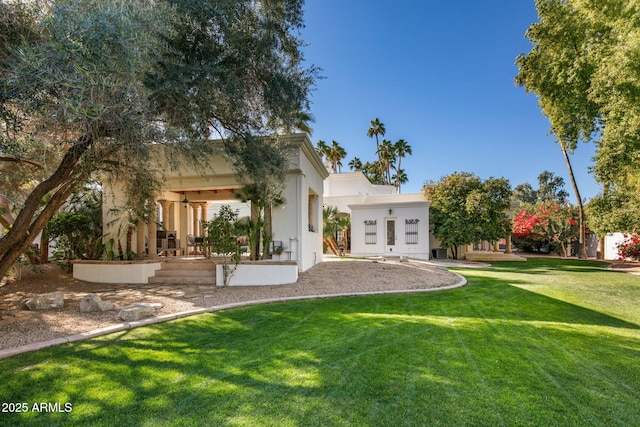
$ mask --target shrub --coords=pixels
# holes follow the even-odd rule
[[[624,261],[629,259],[636,261],[640,260],[640,238],[636,235],[629,236],[625,235],[625,239],[617,245],[618,255],[619,253],[618,260]]]
[[[531,249],[539,251],[546,246],[552,251],[560,252],[565,256],[569,256],[568,245],[578,240],[578,213],[576,208],[566,203],[550,202],[544,202],[526,208],[517,213],[513,221],[513,228],[514,244],[524,250]]]

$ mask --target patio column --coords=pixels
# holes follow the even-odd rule
[[[136,239],[136,248],[137,258],[140,259],[144,258],[146,254],[145,251],[145,229],[146,231],[145,223],[141,221],[137,222]]]
[[[171,228],[169,225],[169,211],[171,206],[173,202],[166,200],[163,199],[158,201],[162,207],[162,222],[164,230],[170,230]]]
[[[198,212],[199,204],[195,203],[191,205],[191,207],[193,211],[193,230],[192,234],[197,237],[198,236],[200,236],[199,229],[199,223]]]
[[[157,227],[156,223],[157,217],[157,206],[154,200],[151,205],[152,205],[149,221],[147,225],[148,229],[148,241],[149,249],[148,258],[157,258],[157,233],[156,235]]]
[[[200,219],[199,236],[203,236],[204,234],[204,229],[203,224],[208,221],[208,207],[209,203],[208,202],[204,202],[200,204]]]

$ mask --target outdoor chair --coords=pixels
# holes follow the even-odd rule
[[[195,255],[203,253],[203,245],[204,247],[203,238],[201,237],[196,237],[192,234],[188,234],[186,237],[187,243],[186,242],[187,250],[187,257],[190,253],[190,249],[189,248],[193,247],[193,255]]]

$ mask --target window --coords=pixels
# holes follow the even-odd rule
[[[419,219],[406,219],[405,222],[405,244],[418,244],[418,225]]]
[[[375,220],[366,220],[364,221],[365,227],[365,244],[376,244],[377,242],[377,221]]]
[[[315,194],[309,187],[308,206],[308,230],[311,232],[317,232],[318,228],[317,219],[319,215],[319,198],[317,194]]]

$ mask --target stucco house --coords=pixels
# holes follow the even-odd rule
[[[323,260],[323,207],[335,206],[341,214],[350,216],[351,222],[349,248],[351,256],[363,257],[378,256],[399,256],[426,260],[435,257],[446,257],[446,252],[438,251],[439,245],[430,232],[429,215],[431,202],[424,199],[421,193],[399,194],[394,186],[374,185],[361,172],[329,173],[306,134],[301,133],[278,137],[291,147],[289,163],[283,194],[285,203],[272,209],[271,218],[272,239],[282,247],[282,253],[277,259],[291,262],[299,273],[305,271]],[[243,187],[229,162],[221,154],[211,157],[209,172],[202,173],[188,166],[173,170],[164,165],[160,154],[158,168],[167,171],[164,189],[157,194],[152,204],[155,211],[148,223],[137,224],[130,248],[141,262],[149,263],[134,278],[126,275],[112,280],[134,283],[146,283],[168,259],[189,256],[195,253],[194,240],[203,235],[202,223],[210,219],[222,204],[237,204]],[[125,218],[112,215],[123,207],[124,199],[120,186],[108,186],[104,188],[103,220],[104,234],[116,238],[124,247],[128,225]],[[494,255],[510,255],[510,239],[506,235],[506,245],[501,248],[497,243],[482,242],[465,248],[461,253],[468,258],[478,259],[490,252]],[[79,265],[74,268],[80,279],[90,280]],[[263,279],[255,276],[245,280],[253,281]],[[244,210],[251,212],[250,205]]]
[[[333,173],[325,180],[324,193],[324,205],[337,207],[338,212],[351,217],[350,248],[352,256],[401,256],[419,259],[447,258],[447,251],[440,248],[440,243],[430,231],[429,217],[431,202],[426,200],[421,193],[399,194],[394,186],[377,185],[371,184],[361,171],[347,173]],[[459,248],[458,254],[459,258],[477,261],[525,260],[512,253],[510,236],[505,236],[502,242],[480,242]],[[506,213],[511,217],[518,204],[514,202]]]
[[[194,252],[193,241],[203,235],[202,223],[211,219],[210,205],[218,205],[226,203],[237,203],[243,187],[228,161],[220,155],[214,155],[210,160],[210,172],[202,173],[188,166],[173,171],[163,165],[162,156],[158,156],[159,160],[158,168],[167,171],[164,188],[155,198],[152,204],[156,212],[147,223],[139,223],[135,228],[135,235],[131,240],[131,250],[136,253],[141,263],[147,262],[152,264],[136,278],[122,277],[121,281],[143,283],[168,259],[178,259],[177,255],[187,257]],[[289,168],[287,172],[283,195],[285,203],[272,209],[271,216],[272,239],[282,245],[282,254],[279,258],[283,261],[293,261],[299,273],[305,271],[322,261],[322,226],[323,182],[328,173],[314,149],[307,135],[302,133],[278,137],[290,146]],[[104,235],[115,237],[124,247],[126,236],[122,231],[128,228],[125,218],[113,213],[120,211],[124,203],[122,189],[118,186],[104,185],[103,222]],[[73,268],[81,275],[85,267],[80,263]],[[87,280],[86,275],[78,278]]]
[[[431,202],[425,200],[422,194],[398,194],[394,186],[371,184],[361,171],[345,173],[332,174],[325,180],[324,195],[324,205],[337,207],[339,213],[351,216],[350,248],[352,256],[402,256],[429,260],[429,207]]]

